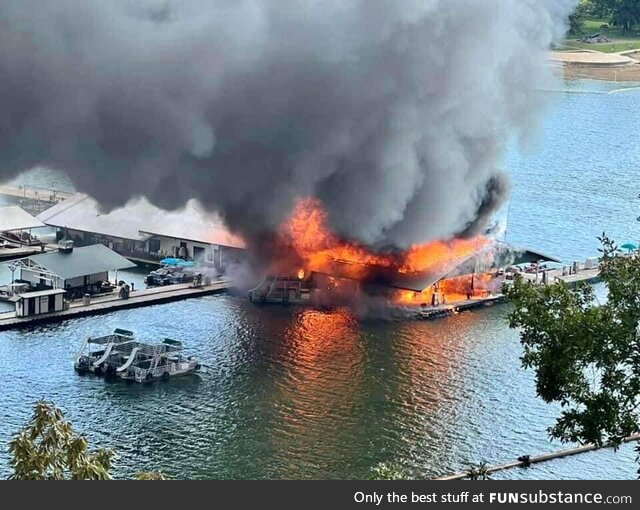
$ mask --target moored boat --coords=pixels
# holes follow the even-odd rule
[[[201,365],[197,358],[184,355],[182,342],[166,338],[159,344],[150,344],[136,341],[132,332],[126,330],[116,329],[114,334],[102,337],[85,339],[73,365],[78,372],[116,377],[127,381],[140,382],[152,382],[156,380],[166,380],[173,377],[191,374],[200,371]]]
[[[133,352],[124,364],[117,369],[118,376],[125,380],[140,382],[152,382],[156,380],[167,380],[172,377],[191,374],[200,370],[201,366],[198,360],[193,357],[187,357],[182,354],[182,342],[165,338],[161,344],[154,345],[142,344]]]
[[[117,367],[121,365],[124,359],[127,355],[136,345],[133,332],[122,329],[115,329],[113,334],[100,337],[87,337],[84,341],[75,359],[74,368],[81,373],[94,373],[98,375],[115,375]]]

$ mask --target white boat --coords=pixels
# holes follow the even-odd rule
[[[131,353],[124,364],[117,368],[117,373],[119,377],[125,380],[139,382],[152,382],[156,380],[167,380],[172,377],[191,374],[200,370],[201,366],[198,360],[193,357],[187,357],[182,354],[182,342],[166,338],[162,343],[157,345],[139,344]]]
[[[124,362],[124,358],[135,348],[137,342],[135,341],[133,332],[121,329],[116,329],[113,334],[95,338],[91,337],[87,337],[84,341],[75,359],[74,368],[81,373],[94,373],[98,375],[116,375],[117,368]]]
[[[116,329],[112,335],[95,338],[89,337],[85,339],[80,350],[75,359],[74,368],[81,373],[91,373],[119,378],[127,381],[142,382],[151,382],[157,380],[166,380],[172,377],[191,374],[200,370],[201,366],[198,360],[193,357],[187,357],[182,354],[183,347],[181,342],[167,338],[161,344],[149,344],[136,341],[132,332],[120,329]]]

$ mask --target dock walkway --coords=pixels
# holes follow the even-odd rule
[[[417,312],[417,318],[424,320],[433,320],[456,314],[460,312],[477,309],[498,304],[502,304],[507,302],[506,296],[501,293],[496,293],[482,297],[476,297],[466,300],[431,306],[424,307]],[[559,281],[564,281],[570,286],[576,285],[580,283],[594,284],[601,281],[600,272],[599,267],[587,269],[582,265],[575,274],[563,274],[563,268],[547,270],[547,285],[553,284]],[[542,271],[536,277],[536,273],[522,273],[523,277],[528,280],[542,285]]]
[[[547,270],[547,284],[552,284],[558,281],[563,281],[570,285],[575,285],[579,283],[587,283],[591,284],[601,282],[599,267],[588,269],[583,268],[585,267],[579,267],[577,273],[571,275],[567,274],[563,275],[563,271],[562,268]],[[523,276],[527,279],[535,282],[542,283],[542,271],[537,276],[537,280],[535,273],[523,273]]]
[[[78,317],[108,313],[118,310],[134,308],[205,296],[224,292],[231,287],[231,280],[217,280],[208,286],[194,287],[190,284],[179,284],[134,291],[127,300],[119,297],[117,292],[108,295],[92,298],[90,304],[86,305],[81,301],[72,302],[68,310],[28,317],[16,317],[15,312],[0,313],[0,330],[16,329],[44,323],[57,322]]]
[[[9,197],[34,200],[42,200],[48,202],[56,203],[60,201],[73,197],[73,193],[66,192],[52,189],[26,186],[17,186],[0,185],[0,195],[9,196]]]

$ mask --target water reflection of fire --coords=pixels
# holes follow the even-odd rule
[[[422,292],[397,291],[392,293],[392,300],[404,304],[434,304],[434,294],[439,298],[435,301],[441,302],[440,296],[449,301],[458,301],[485,294],[490,286],[491,275],[467,275],[441,280],[461,264],[481,252],[489,253],[490,239],[483,236],[467,239],[455,239],[447,241],[436,241],[414,246],[404,252],[396,251],[385,253],[376,252],[361,244],[345,241],[333,233],[328,226],[327,214],[319,200],[309,198],[298,200],[292,215],[282,226],[281,233],[285,242],[299,258],[299,265],[304,267],[291,271],[301,279],[313,272],[369,283],[376,282],[392,287],[419,290],[428,285]],[[403,279],[428,275],[429,282],[418,287],[402,284]],[[430,284],[440,280],[435,286]]]

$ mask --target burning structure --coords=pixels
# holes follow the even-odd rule
[[[548,261],[559,262],[559,260],[530,250],[518,250],[491,237],[490,233],[467,238],[457,238],[445,241],[435,241],[413,246],[404,251],[392,248],[374,250],[364,245],[343,240],[330,231],[325,210],[319,200],[310,198],[298,200],[291,217],[282,225],[275,243],[280,254],[270,266],[269,275],[260,286],[250,292],[250,298],[255,301],[296,302],[311,302],[314,289],[321,300],[351,297],[362,292],[368,295],[384,295],[394,304],[429,306],[471,299],[500,291],[504,267],[530,262]]]
[[[232,232],[241,236],[257,259],[277,261],[273,274],[315,273],[357,282],[369,288],[424,290],[491,245],[482,233],[509,193],[509,178],[502,167],[504,153],[513,141],[528,141],[550,98],[539,91],[553,89],[559,78],[548,64],[549,46],[564,35],[567,18],[579,0],[277,0],[59,0],[3,0],[0,4],[0,75],[0,168],[0,182],[38,165],[63,170],[77,190],[96,199],[101,209],[112,210],[141,195],[163,210],[176,210],[193,198],[218,215]],[[305,207],[301,217],[297,205],[303,197],[317,197],[323,208]],[[264,240],[275,238],[287,249],[265,249]],[[319,218],[331,228],[313,232]],[[285,222],[293,236],[278,227]]]

